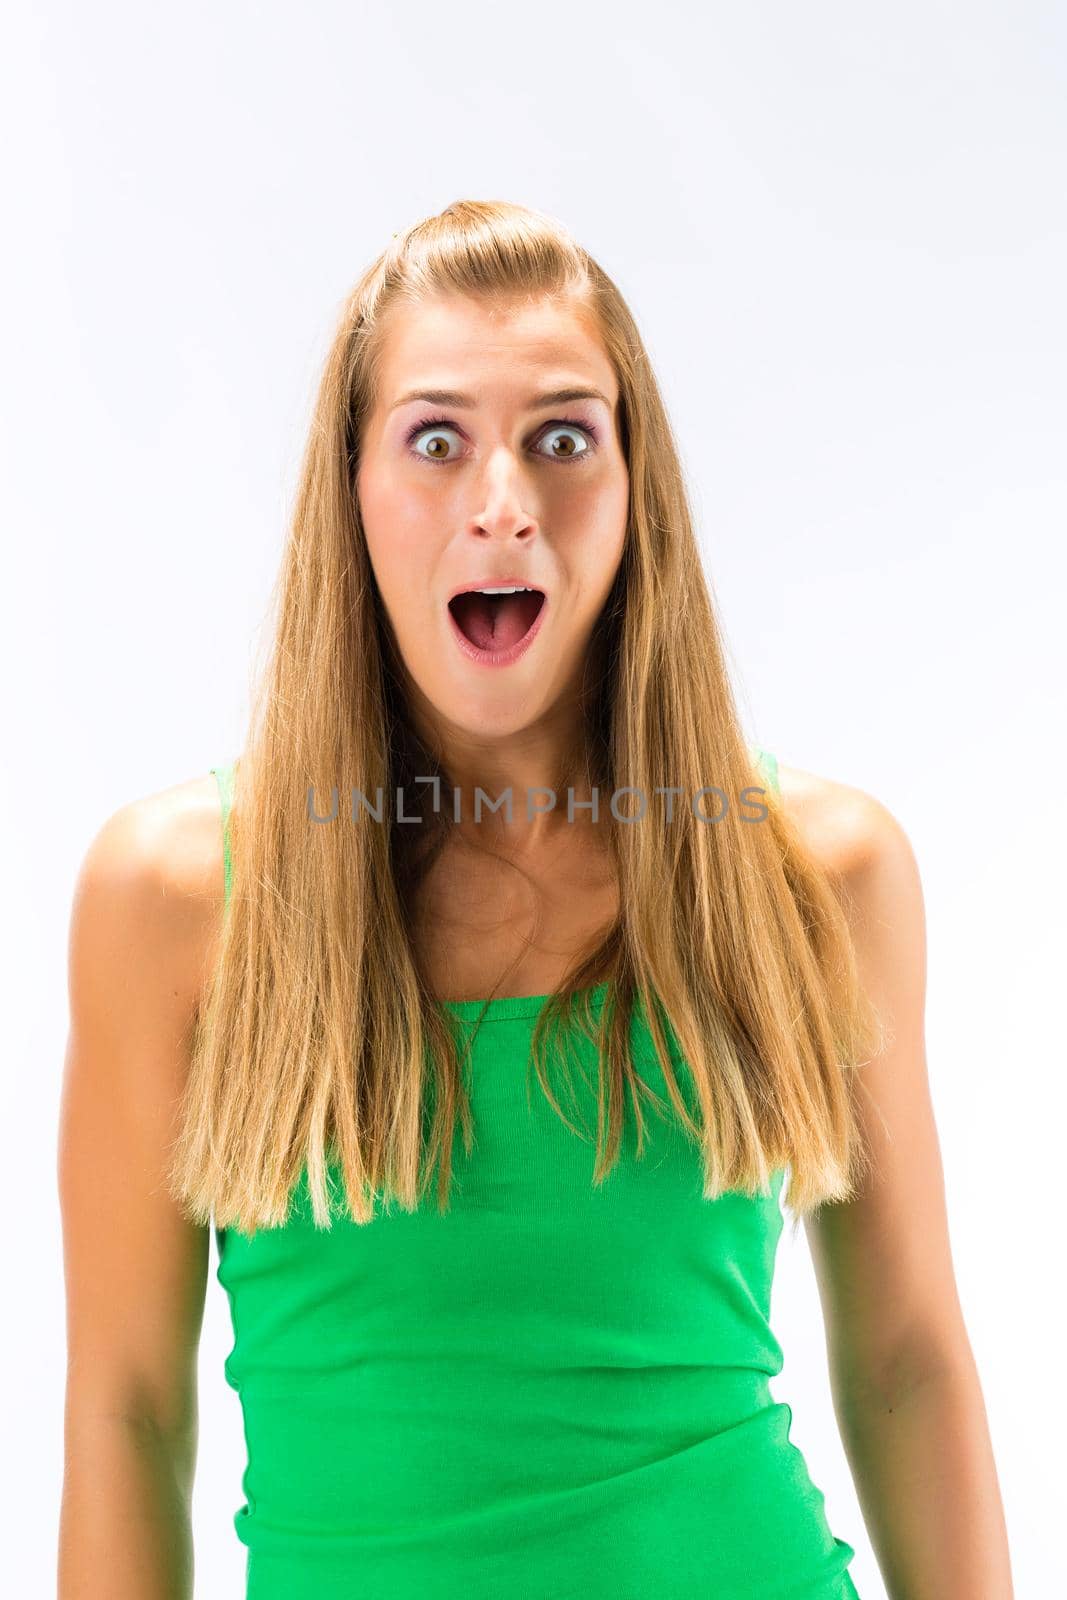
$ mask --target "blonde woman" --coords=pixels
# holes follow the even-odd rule
[[[60,1539],[60,1595],[128,1600],[193,1594],[189,1504],[195,1462],[197,1349],[213,1231],[235,1336],[225,1370],[242,1403],[249,1456],[234,1527],[247,1548],[247,1600],[498,1600],[574,1596],[586,1600],[842,1600],[855,1595],[848,1530],[834,1529],[770,1383],[783,1360],[768,1314],[782,1200],[808,1230],[819,1277],[838,1424],[892,1600],[1006,1600],[1011,1591],[1003,1518],[980,1387],[956,1294],[923,1049],[924,925],[915,859],[894,816],[867,794],[778,764],[743,741],[668,417],[632,315],[601,267],[552,219],[508,203],[459,203],[396,237],[346,303],[321,383],[280,583],[273,650],[242,751],[203,777],[121,809],[97,833],[77,883],[71,934],[71,1023],[60,1155],[69,1308],[68,1451]]]

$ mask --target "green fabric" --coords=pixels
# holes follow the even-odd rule
[[[552,1090],[585,1139],[568,1129],[526,1070],[532,1029],[544,996],[474,1002],[440,1002],[472,1049],[467,1070],[476,1141],[469,1157],[456,1130],[451,1212],[439,1216],[433,1192],[414,1215],[395,1208],[362,1228],[335,1211],[332,1231],[314,1228],[303,1170],[287,1225],[245,1236],[217,1227],[218,1279],[228,1295],[235,1339],[223,1370],[242,1403],[248,1457],[234,1527],[248,1550],[246,1600],[518,1600],[858,1600],[848,1567],[855,1549],[833,1534],[802,1454],[789,1438],[793,1411],[769,1392],[783,1353],[768,1321],[785,1171],[776,1172],[769,1195],[702,1198],[699,1154],[680,1132],[641,1011],[631,1031],[637,1068],[668,1108],[661,1116],[644,1104],[646,1145],[637,1160],[629,1101],[619,1162],[598,1188],[592,1185],[596,1122],[595,1050],[577,1036],[573,1101],[553,1059]],[[668,1031],[679,1086],[685,1089],[684,1064]],[[605,1002],[603,984],[591,992],[594,1012]]]

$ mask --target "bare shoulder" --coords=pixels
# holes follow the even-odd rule
[[[902,823],[878,797],[856,787],[795,768],[780,766],[779,775],[785,809],[813,858],[824,867],[845,911],[857,959],[860,979],[896,1046],[865,1066],[864,1082],[873,1095],[884,1103],[910,1095],[909,1113],[918,1118],[927,1102],[927,1087],[923,1037],[927,976],[927,936],[924,894],[917,857]]]
[[[112,962],[136,956],[141,964],[154,958],[164,961],[173,987],[192,999],[210,952],[211,935],[217,930],[223,895],[223,857],[220,803],[215,777],[209,773],[129,801],[106,818],[91,839],[80,866],[73,899],[71,956]]]
[[[779,774],[784,809],[813,857],[848,891],[848,897],[855,910],[875,910],[879,900],[887,895],[914,901],[918,890],[918,871],[912,846],[902,823],[882,801],[867,791],[841,781],[780,763]]]

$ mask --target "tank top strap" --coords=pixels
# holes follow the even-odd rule
[[[777,794],[781,794],[779,778],[777,757],[772,753],[764,750],[757,746],[752,747],[758,764],[773,791]]]
[[[228,906],[230,897],[232,874],[229,821],[233,798],[234,762],[214,766],[210,768],[216,779],[220,800],[223,841],[224,883],[224,907]]]

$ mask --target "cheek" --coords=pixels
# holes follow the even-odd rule
[[[359,483],[359,503],[362,522],[372,565],[385,598],[390,599],[432,555],[430,510],[425,495],[417,487],[369,472]]]
[[[624,551],[628,513],[628,483],[625,479],[620,483],[592,485],[580,494],[572,494],[555,525],[561,550],[566,550],[568,562],[581,577],[581,590],[591,608],[598,605],[610,588]]]
[[[598,542],[622,537],[628,512],[629,480],[625,470],[616,470],[613,463],[609,469],[587,471],[583,468],[559,468],[555,486],[557,492],[544,508],[554,527],[567,530],[572,535],[582,532],[595,536]]]

